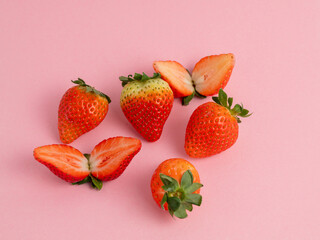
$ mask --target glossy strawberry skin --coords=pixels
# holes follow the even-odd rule
[[[62,142],[67,144],[72,142],[79,137],[85,133],[95,128],[102,122],[106,115],[108,111],[108,100],[101,96],[91,92],[87,92],[85,87],[79,86],[74,86],[68,90],[63,96],[60,102],[58,114],[58,126],[60,138]]]
[[[165,123],[172,109],[174,98],[173,93],[168,84],[163,80],[159,78],[154,79],[150,79],[144,82],[136,81],[130,82],[124,86],[123,90],[122,90],[120,102],[123,113],[136,130],[148,141],[152,142],[156,141],[160,138]]]
[[[180,182],[182,176],[185,171],[189,170],[193,173],[194,182],[196,182],[200,183],[200,179],[199,174],[195,167],[189,162],[184,159],[178,158],[174,158],[166,160],[160,164],[154,172],[151,179],[151,183],[150,185],[153,198],[159,207],[161,207],[161,201],[165,192],[162,188],[163,184],[160,178],[160,173],[164,174],[173,178]],[[167,202],[164,206],[165,210],[168,210],[168,205]],[[198,190],[193,193],[200,193],[200,189],[198,189]]]
[[[187,154],[191,157],[197,158],[201,158],[211,156],[219,153],[231,147],[236,141],[238,137],[238,124],[236,118],[231,115],[228,109],[220,105],[213,102],[209,102],[201,105],[195,110],[191,116],[187,126],[185,140],[185,150]]]

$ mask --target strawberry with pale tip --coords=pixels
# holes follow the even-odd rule
[[[162,133],[164,125],[169,116],[170,113],[173,106],[174,96],[169,84],[160,78],[160,74],[156,73],[151,77],[147,76],[145,73],[141,74],[136,73],[134,76],[130,75],[127,77],[122,76],[119,78],[122,82],[123,89],[121,93],[120,101],[121,109],[128,120],[137,131],[148,141],[153,142],[158,140]]]

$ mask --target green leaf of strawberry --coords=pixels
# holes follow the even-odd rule
[[[193,181],[193,176],[190,170],[187,170],[183,175],[181,179],[181,187],[184,189],[186,189],[192,185]]]
[[[122,83],[122,87],[123,87],[128,83],[134,81],[141,81],[143,82],[148,80],[151,79],[161,78],[161,77],[160,73],[154,73],[152,77],[150,77],[143,72],[143,74],[135,73],[133,77],[131,76],[133,75],[128,75],[128,77],[122,76],[119,77],[119,79]]]
[[[177,197],[168,197],[167,200],[168,205],[170,209],[174,212],[179,208],[181,204],[181,200]]]
[[[187,217],[186,209],[184,204],[180,204],[179,208],[175,211],[174,210],[174,215],[179,218],[182,219],[183,219]]]
[[[243,108],[243,105],[237,104],[232,108],[233,98],[228,98],[227,94],[222,90],[224,89],[221,89],[220,88],[218,97],[212,97],[212,100],[216,103],[226,108],[230,111],[231,115],[236,118],[238,123],[241,123],[241,121],[238,116],[243,117],[248,117],[252,115],[252,113],[249,114],[249,110]]]
[[[103,93],[97,90],[93,87],[90,87],[92,86],[86,84],[84,80],[80,78],[77,79],[79,80],[72,80],[70,81],[80,86],[85,88],[86,90],[86,92],[91,92],[101,96],[107,99],[108,103],[111,103],[111,101],[110,97]]]
[[[161,208],[164,209],[164,204],[167,203],[169,212],[172,215],[174,215],[179,218],[186,218],[187,216],[186,210],[191,211],[193,210],[192,204],[200,206],[202,201],[202,196],[199,194],[193,193],[204,185],[197,183],[193,183],[193,176],[192,171],[188,170],[184,172],[181,178],[180,185],[175,179],[171,177],[161,173],[159,174],[160,178],[164,185],[162,188],[166,191],[161,201]]]
[[[100,190],[101,190],[102,186],[103,186],[103,182],[100,180],[96,178],[90,174],[90,177],[92,182],[92,186],[97,189]]]
[[[190,95],[182,98],[182,105],[184,105],[184,106],[189,104],[189,102],[193,99],[195,95],[195,91]]]

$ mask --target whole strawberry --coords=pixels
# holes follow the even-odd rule
[[[78,80],[72,82],[78,85],[67,90],[67,92],[63,96],[60,102],[58,114],[58,126],[60,138],[62,142],[67,144],[72,142],[83,134],[93,129],[99,125],[105,117],[108,111],[108,106],[111,101],[108,96],[98,91],[92,87],[86,84],[82,79],[78,78]]]
[[[200,182],[200,178],[198,173],[194,166],[189,162],[183,159],[179,158],[173,158],[162,162],[154,172],[151,181],[151,189],[152,195],[154,199],[158,206],[167,211],[173,216],[174,215],[179,218],[186,218],[187,216],[186,210],[192,211],[193,205],[200,206],[202,201],[202,196],[198,193],[200,193],[200,188],[203,186]]]
[[[120,102],[122,110],[126,117],[136,130],[147,140],[152,142],[158,140],[161,136],[164,125],[172,109],[174,98],[173,93],[168,83],[161,79],[159,74],[154,73],[153,77],[148,77],[145,73],[141,74],[136,73],[133,78],[131,74],[127,77],[121,77],[119,78],[122,82],[123,89],[121,95]]]
[[[244,109],[242,105],[236,104],[232,109],[233,98],[228,98],[226,93],[221,88],[218,97],[211,98],[216,102],[208,102],[201,105],[195,110],[191,116],[187,126],[185,140],[185,152],[191,157],[198,158],[207,157],[224,151],[232,146],[236,141],[238,137],[238,124],[240,121],[239,117],[248,117],[251,115],[247,109]]]

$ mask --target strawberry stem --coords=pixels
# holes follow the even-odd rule
[[[231,115],[236,118],[238,123],[241,123],[241,121],[239,117],[248,117],[252,115],[252,113],[249,114],[249,110],[245,109],[244,110],[242,103],[241,105],[237,104],[232,108],[233,98],[228,98],[227,94],[222,90],[224,89],[220,89],[219,92],[218,97],[212,97],[213,101],[222,106],[226,108],[230,111]]]
[[[70,80],[74,83],[80,86],[80,87],[85,88],[86,92],[90,92],[98,95],[103,97],[107,99],[108,103],[111,103],[111,101],[110,97],[103,93],[97,90],[93,87],[89,85],[87,85],[83,79],[79,78],[77,79],[79,80]]]
[[[160,73],[154,73],[152,77],[150,77],[143,72],[142,74],[136,73],[135,72],[134,76],[130,75],[127,76],[129,77],[121,76],[120,75],[119,79],[122,83],[122,87],[123,87],[128,83],[134,81],[140,81],[144,82],[150,79],[162,78]]]
[[[171,216],[175,215],[177,217],[181,219],[186,218],[187,216],[186,210],[192,211],[194,205],[200,206],[202,201],[202,195],[193,193],[204,185],[193,181],[193,176],[191,171],[187,170],[183,175],[179,184],[176,179],[173,178],[164,174],[160,173],[160,178],[164,185],[162,187],[165,192],[161,202],[161,208],[164,209],[164,204],[167,203],[168,205],[168,210]]]
[[[72,183],[72,185],[81,185],[85,183],[91,183],[91,186],[96,189],[101,190],[102,186],[103,186],[103,182],[97,178],[96,178],[90,173],[86,178],[78,182]],[[89,158],[90,160],[90,154],[84,154],[84,155],[88,161],[88,167],[90,171],[90,163]]]
[[[182,98],[182,105],[186,106],[186,104],[187,106],[194,97],[195,96],[196,96],[203,99],[207,97],[203,95],[202,95],[198,92],[195,90],[195,85],[194,88],[194,92],[190,95]]]

